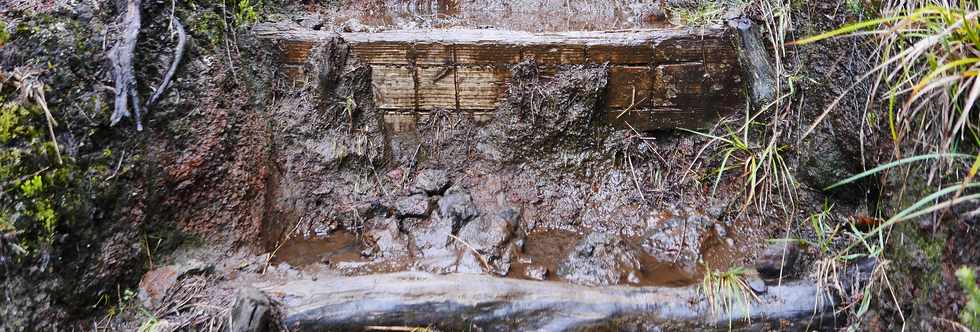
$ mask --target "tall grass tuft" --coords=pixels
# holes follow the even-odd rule
[[[980,147],[980,67],[980,2],[963,0],[958,1],[940,0],[894,0],[885,5],[883,17],[844,26],[838,29],[792,42],[789,45],[802,45],[837,37],[872,35],[878,37],[878,64],[870,71],[859,78],[852,88],[864,80],[875,79],[871,96],[881,96],[878,100],[869,99],[869,107],[876,101],[886,111],[887,127],[895,148],[894,155],[897,160],[906,155],[932,152],[945,153],[956,150],[964,143]],[[842,96],[828,107],[804,135],[808,135],[841,100]]]

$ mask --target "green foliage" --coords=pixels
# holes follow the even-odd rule
[[[33,136],[30,131],[32,128],[26,123],[26,119],[30,116],[37,113],[36,108],[33,110],[14,103],[4,103],[0,108],[0,144],[4,144],[15,138],[25,136]],[[4,102],[1,98],[0,102]]]
[[[0,86],[0,143],[4,144],[0,152],[0,230],[7,231],[14,230],[19,231],[20,246],[30,254],[39,249],[51,246],[59,227],[69,224],[81,214],[86,190],[93,185],[92,177],[86,177],[73,159],[65,158],[59,162],[47,128],[48,120],[38,106],[29,102],[9,99],[20,93],[12,84]]]
[[[962,267],[955,273],[963,288],[967,298],[967,302],[960,315],[960,321],[972,331],[980,331],[980,289],[977,285],[975,274],[973,270],[967,267]]]
[[[237,6],[234,15],[236,26],[242,26],[251,24],[257,21],[258,17],[258,12],[261,8],[262,3],[261,0],[254,4],[249,0],[238,0]]]
[[[11,37],[11,35],[7,30],[7,26],[5,22],[4,21],[0,21],[0,47],[1,47],[5,44],[10,41]]]
[[[734,317],[741,315],[747,319],[751,316],[751,302],[760,300],[745,280],[749,270],[742,267],[735,267],[726,271],[714,270],[707,267],[699,289],[706,300],[712,313],[717,317],[728,315],[730,328]]]
[[[900,3],[895,8],[885,9],[891,13],[883,17],[846,25],[841,28],[789,43],[793,45],[802,45],[842,36],[879,35],[879,64],[856,80],[847,93],[861,82],[872,78],[878,81],[875,85],[886,88],[881,106],[888,112],[886,124],[896,149],[895,156],[927,152],[950,152],[963,143],[980,143],[980,106],[980,45],[980,2],[967,1],[951,4],[947,1],[922,0]],[[842,99],[845,93],[827,107],[803,136],[807,136]],[[872,96],[880,91],[872,91]]]

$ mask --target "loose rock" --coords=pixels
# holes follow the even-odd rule
[[[441,194],[448,188],[449,184],[448,174],[445,170],[431,169],[427,169],[422,171],[417,175],[413,190],[414,193],[424,193],[430,195],[436,195]]]
[[[784,242],[770,245],[759,257],[755,265],[760,274],[763,278],[770,279],[780,278],[781,273],[783,277],[795,273],[794,267],[800,253],[800,249],[798,243]],[[785,262],[784,259],[784,252],[785,254]]]
[[[439,211],[441,216],[451,221],[454,230],[459,230],[465,223],[478,216],[479,212],[472,200],[471,195],[464,190],[458,189],[454,190],[449,190],[438,202]]]
[[[696,270],[701,257],[701,244],[704,239],[707,225],[711,221],[706,216],[697,215],[671,214],[665,217],[656,214],[648,218],[647,230],[642,245],[644,252],[658,260],[665,263],[672,263],[689,273],[693,274]]]
[[[641,267],[639,262],[626,243],[618,235],[607,233],[591,233],[577,244],[571,253],[558,267],[557,274],[560,278],[573,283],[591,286],[601,286],[618,284],[622,280],[626,279]]]
[[[417,195],[413,195],[402,199],[396,202],[396,209],[398,217],[403,218],[411,217],[422,218],[427,217],[431,211],[432,206],[429,198],[424,195],[419,194]]]

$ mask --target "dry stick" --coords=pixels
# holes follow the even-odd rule
[[[126,151],[124,150],[121,156],[119,161],[116,166],[112,174],[103,181],[107,181],[112,179],[117,176],[118,172],[120,169],[126,154]]]
[[[469,244],[456,236],[452,234],[447,234],[450,238],[461,243],[472,251],[479,259],[488,272],[492,272],[492,270],[485,258],[473,247]]]
[[[180,21],[175,17],[172,16],[174,26],[175,26],[178,37],[178,43],[174,53],[174,57],[169,68],[162,81],[154,93],[143,108],[148,109],[153,106],[154,106],[163,93],[169,86],[172,79],[182,59],[186,44],[186,33],[184,28]]]
[[[115,108],[111,118],[111,125],[115,125],[124,117],[130,116],[127,97],[133,96],[133,101],[138,101],[135,89],[135,76],[133,70],[133,60],[141,22],[140,9],[141,0],[128,0],[126,13],[122,22],[125,27],[123,33],[123,38],[119,40],[110,52],[109,57],[113,65],[113,75],[115,82]],[[143,130],[140,121],[140,106],[138,102],[133,105],[138,131]]]
[[[60,149],[57,142],[53,128],[57,124],[47,105],[46,100],[43,93],[43,85],[39,84],[34,86],[35,92],[33,93],[35,99],[37,103],[41,105],[46,117],[48,130],[56,153],[57,160],[59,165],[64,164],[60,153]]]
[[[302,222],[298,221],[291,230],[283,236],[282,240],[278,242],[276,247],[270,254],[267,259],[266,265],[264,267],[261,274],[265,274],[271,264],[271,261],[284,244],[290,240],[292,235],[298,228]]]

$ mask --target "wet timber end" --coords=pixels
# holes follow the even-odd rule
[[[501,101],[506,98],[513,65],[532,59],[546,76],[561,66],[599,64],[608,66],[609,80],[603,104],[608,122],[620,125],[626,123],[640,130],[672,128],[698,128],[708,126],[718,115],[744,107],[743,78],[738,59],[736,32],[726,28],[678,28],[610,31],[584,31],[537,33],[488,29],[464,29],[335,33],[270,24],[256,28],[260,37],[273,40],[282,51],[280,65],[288,78],[295,80],[304,78],[311,51],[318,43],[325,43],[339,36],[349,44],[354,58],[371,66],[375,106],[384,112],[387,125],[397,131],[414,126],[415,119],[437,109],[453,110],[474,115],[479,121],[488,119]]]

